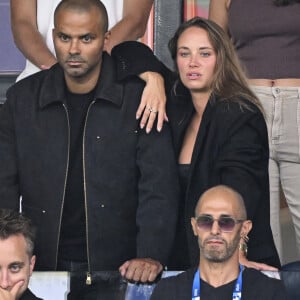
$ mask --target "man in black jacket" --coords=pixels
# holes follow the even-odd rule
[[[34,246],[35,230],[31,223],[31,221],[17,212],[5,209],[0,209],[0,299],[19,300],[39,300],[28,288],[29,280],[34,268],[36,258],[33,254]]]
[[[174,235],[177,213],[178,191],[175,157],[173,153],[171,137],[166,125],[160,133],[154,131],[149,134],[139,128],[135,115],[144,87],[143,82],[136,78],[118,82],[115,64],[110,56],[102,51],[109,36],[107,29],[107,15],[103,4],[97,0],[63,0],[55,10],[53,37],[58,63],[48,70],[42,71],[15,84],[7,93],[7,100],[0,113],[0,207],[18,208],[20,194],[22,198],[22,209],[38,227],[36,254],[38,258],[36,266],[38,270],[86,271],[86,284],[92,284],[92,271],[119,270],[126,279],[145,282],[154,280],[167,262]],[[157,113],[148,107],[150,114]]]
[[[208,190],[200,197],[195,210],[195,216],[191,220],[192,227],[194,235],[198,237],[198,242],[200,250],[200,259],[198,267],[189,270],[174,277],[163,279],[155,288],[152,295],[151,300],[169,299],[188,300],[192,299],[197,300],[201,299],[206,300],[218,299],[227,300],[235,299],[238,300],[288,300],[283,283],[279,280],[268,277],[256,269],[246,268],[239,264],[239,246],[241,241],[245,240],[252,226],[252,222],[248,220],[243,199],[240,195],[230,187],[219,185]]]

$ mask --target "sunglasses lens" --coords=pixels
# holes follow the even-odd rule
[[[223,232],[232,232],[235,226],[236,222],[233,218],[224,216],[222,218],[222,216],[216,221],[218,221],[218,225]],[[197,218],[197,227],[201,229],[207,231],[211,230],[214,220],[212,216],[208,215],[202,215]]]
[[[219,222],[218,220],[219,227],[220,227],[222,231],[227,232],[231,232],[233,229],[235,225],[235,220],[233,218],[229,217],[220,217]]]
[[[197,219],[197,226],[202,229],[205,230],[210,230],[214,221],[213,222],[213,218],[210,216],[199,216]]]

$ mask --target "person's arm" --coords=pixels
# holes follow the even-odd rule
[[[136,215],[137,233],[137,258],[126,262],[120,267],[120,272],[126,279],[136,281],[149,282],[153,281],[162,270],[164,265],[167,265],[176,232],[177,214],[179,199],[179,183],[176,160],[172,144],[172,140],[169,126],[166,124],[161,132],[153,131],[148,135],[142,129],[139,133],[139,139],[137,147],[137,165],[140,171],[140,176],[138,186],[139,203]]]
[[[10,104],[11,104],[9,100],[11,97],[11,89],[9,89],[7,93],[7,99],[0,109],[0,177],[0,207],[5,208],[17,210],[19,209],[19,188],[16,153],[17,153],[15,135],[14,133],[13,110]]]
[[[163,268],[162,264],[158,261],[150,258],[137,258],[126,261],[119,269],[120,273],[120,274],[129,281],[146,283],[155,281],[158,275],[162,272]]]
[[[255,262],[253,261],[249,261],[243,252],[240,249],[239,254],[239,263],[244,266],[249,268],[253,268],[262,271],[278,271],[278,269],[272,266],[262,263]]]
[[[136,40],[142,37],[145,33],[150,12],[153,4],[153,0],[123,0],[123,17],[114,27],[110,29],[111,33],[110,37],[105,47],[105,50],[110,53],[113,47],[118,44],[125,41]]]
[[[164,119],[168,120],[165,112],[166,98],[165,85],[168,92],[174,81],[174,74],[156,58],[151,49],[147,46],[139,42],[133,41],[128,41],[115,46],[112,51],[112,56],[116,61],[117,65],[118,79],[123,81],[131,76],[138,76],[147,83],[146,84],[139,108],[138,109],[136,115],[138,119],[142,116],[140,124],[142,128],[146,125],[146,131],[150,132],[156,118],[155,114],[149,112],[150,108],[157,113],[157,130],[160,131],[163,126]]]
[[[268,150],[267,129],[262,114],[258,112],[251,112],[244,108],[242,112],[236,112],[240,109],[236,103],[235,108],[231,104],[226,110],[224,105],[223,109],[219,109],[215,119],[218,124],[217,126],[224,136],[224,141],[219,147],[218,159],[216,163],[213,171],[215,182],[227,185],[238,191],[243,197],[245,203],[247,214],[247,218],[256,222],[257,213],[269,209],[267,203],[269,198],[268,179]],[[260,270],[268,270],[273,271],[278,269],[266,264],[249,261],[241,249],[239,253],[239,260],[242,265]],[[264,227],[267,222],[259,225]],[[240,243],[245,243],[242,239]],[[255,231],[257,235],[257,226]],[[263,221],[260,218],[259,222]],[[266,217],[268,216],[266,211]]]
[[[10,0],[11,12],[11,27],[14,39],[16,45],[25,57],[40,69],[46,69],[50,67],[56,63],[56,58],[50,51],[47,46],[42,36],[39,32],[37,26],[37,0]]]
[[[225,32],[228,32],[228,8],[230,4],[230,0],[210,0],[208,18],[216,23],[220,26],[222,27]]]
[[[161,132],[163,125],[164,120],[168,121],[166,113],[166,94],[164,84],[164,78],[159,73],[153,72],[148,71],[140,74],[139,77],[146,83],[141,100],[139,107],[136,114],[136,118],[138,119],[142,116],[140,123],[140,127],[143,128],[146,126],[146,132],[149,133],[152,129],[152,128],[157,116],[157,131]]]
[[[223,137],[215,137],[220,141],[217,160],[212,171],[212,177],[221,184],[227,185],[235,189],[243,196],[247,213],[247,218],[251,220],[255,219],[258,210],[261,206],[261,201],[267,201],[268,191],[268,147],[267,134],[263,116],[258,112],[252,112],[245,108],[242,111],[237,104],[229,104],[227,109],[225,103],[217,108],[214,119],[216,123],[216,131],[219,130]]]

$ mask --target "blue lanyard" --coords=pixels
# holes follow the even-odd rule
[[[200,270],[198,269],[194,276],[192,294],[192,300],[200,300]],[[241,264],[239,268],[240,270],[240,272],[237,280],[235,286],[233,293],[232,299],[235,300],[241,300],[242,290],[242,274],[243,268]]]

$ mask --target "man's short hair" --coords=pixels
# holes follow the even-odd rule
[[[25,239],[27,246],[27,253],[30,258],[33,254],[36,230],[31,221],[31,220],[26,217],[20,213],[9,209],[0,209],[0,240],[5,240],[10,237],[16,235],[23,235]]]
[[[101,15],[101,21],[103,28],[104,32],[108,32],[108,18],[107,11],[104,5],[101,1],[97,0],[62,0],[57,6],[54,13],[54,26],[56,23],[56,16],[59,11],[64,9],[68,9],[80,12],[88,12],[93,10],[97,8]]]

